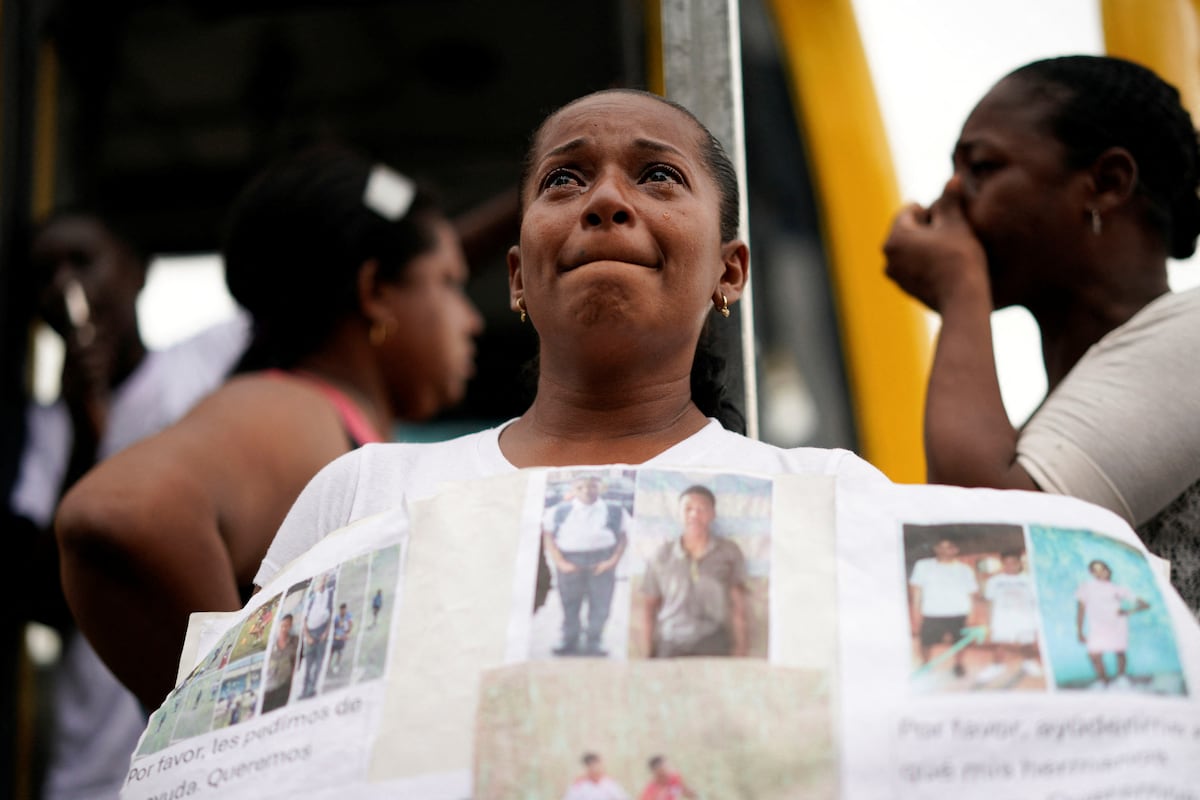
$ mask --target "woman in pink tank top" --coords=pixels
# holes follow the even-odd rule
[[[343,147],[323,146],[301,152],[272,166],[250,184],[233,206],[224,249],[229,290],[254,318],[254,337],[234,376],[178,424],[106,461],[82,479],[62,503],[57,523],[67,597],[80,626],[111,670],[150,707],[170,689],[190,612],[239,609],[267,546],[297,494],[322,466],[354,446],[384,439],[396,419],[422,420],[460,399],[473,370],[473,338],[481,331],[482,319],[463,292],[468,270],[454,229],[410,179]]]

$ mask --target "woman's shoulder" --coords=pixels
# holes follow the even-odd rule
[[[722,467],[774,474],[818,474],[835,476],[841,478],[883,481],[888,480],[879,470],[850,450],[809,447],[783,448],[724,429],[719,423],[713,421],[690,439],[691,446],[682,453],[689,458],[689,465]]]
[[[300,494],[271,545],[255,582],[261,586],[283,566],[328,534],[355,521],[393,509],[408,500],[431,496],[443,482],[497,474],[495,458],[499,456],[498,427],[435,443],[397,443],[369,444],[340,456],[321,469]]]
[[[357,516],[369,515],[393,506],[402,498],[413,499],[432,495],[442,482],[487,477],[514,469],[501,457],[498,444],[499,428],[490,428],[439,442],[400,442],[367,444],[340,457],[329,467],[344,475],[354,472],[362,513]]]
[[[1200,313],[1200,286],[1186,290],[1165,293],[1144,306],[1127,321],[1112,331],[1097,343],[1096,351],[1102,351],[1107,347],[1137,343],[1147,346],[1171,350],[1187,349],[1188,344],[1200,341],[1200,325],[1196,325],[1196,315]]]

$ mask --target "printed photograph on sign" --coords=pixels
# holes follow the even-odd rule
[[[288,705],[379,678],[384,674],[400,570],[400,545],[394,545],[358,557],[319,574],[294,583],[283,594],[276,594],[223,634],[199,664],[152,715],[136,755],[153,754],[174,743],[212,731],[235,726]]]
[[[376,551],[371,556],[364,594],[364,608],[361,617],[365,624],[360,628],[354,647],[354,683],[362,682],[381,678],[385,672],[393,616],[397,599],[396,592],[400,577],[400,546],[393,546]]]
[[[314,577],[303,602],[300,637],[300,652],[296,678],[293,683],[293,701],[307,699],[317,695],[321,676],[330,648],[337,581],[337,570],[333,569]]]
[[[244,621],[238,634],[229,657],[231,663],[238,662],[251,655],[264,653],[267,646],[267,638],[276,614],[280,597],[276,595]]]
[[[748,476],[644,469],[638,475],[635,508],[637,520],[629,545],[628,568],[632,596],[628,652],[630,658],[670,658],[696,656],[768,657],[769,645],[768,607],[771,558],[772,482]]]
[[[322,693],[336,690],[351,685],[354,669],[354,657],[357,644],[361,637],[360,625],[366,600],[366,588],[370,566],[370,555],[364,555],[342,565],[338,575],[335,610],[331,625],[329,658],[321,688]]]
[[[1053,681],[1060,690],[1175,695],[1187,695],[1187,688],[1169,615],[1146,557],[1134,547],[1090,531],[1030,526],[1030,537],[1047,648],[1053,665]]]
[[[623,662],[581,659],[570,665],[561,661],[530,662],[484,673],[476,725],[474,784],[475,797],[533,800],[588,800],[592,798],[813,798],[836,797],[836,753],[832,733],[827,679],[822,672],[774,667],[765,661],[744,659],[679,659]]]
[[[551,473],[547,478],[541,522],[541,553],[530,633],[529,659],[584,657],[624,659],[626,652],[630,596],[628,575],[624,564],[633,527],[635,470],[600,470],[567,470]]]
[[[178,714],[178,718],[172,737],[172,741],[177,741],[208,732],[211,729],[216,710],[216,706],[221,683],[220,674],[210,674],[192,682],[186,686],[184,691],[178,693],[182,701]]]
[[[286,705],[291,695],[300,647],[299,627],[297,622],[310,581],[305,580],[289,587],[281,606],[278,619],[270,638],[270,648],[267,659],[266,677],[262,712],[266,713]]]
[[[912,659],[911,687],[918,693],[989,691],[1043,691],[1047,688],[1046,665],[1040,644],[1037,587],[1027,552],[1023,526],[1002,524],[941,524],[937,525],[904,525],[903,532]]]
[[[208,655],[151,715],[137,754],[142,755],[157,752],[175,741],[211,730],[216,706],[217,693],[223,672],[228,663],[241,627],[236,626],[224,633]]]
[[[253,718],[257,707],[261,689],[262,671],[264,656],[260,653],[237,662],[231,663],[223,673],[218,693],[212,729],[218,729],[239,724]]]

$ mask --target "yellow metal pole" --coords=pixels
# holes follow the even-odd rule
[[[928,331],[922,309],[885,279],[880,249],[900,198],[887,140],[850,0],[771,0],[771,5],[813,171],[835,291],[847,369],[863,455],[896,481],[916,482],[925,481],[922,429],[924,393],[930,360]]]
[[[661,0],[644,0],[644,20],[647,84],[647,90],[661,96],[665,96],[665,80],[663,64],[663,48]]]
[[[1107,52],[1142,64],[1150,68],[1179,89],[1184,103],[1195,121],[1200,121],[1200,0],[1101,0],[1101,12]]]

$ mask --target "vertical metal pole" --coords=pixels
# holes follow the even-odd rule
[[[661,18],[663,49],[663,73],[666,97],[690,109],[722,143],[734,164],[740,191],[740,238],[749,243],[739,5],[738,0],[661,0]],[[733,308],[737,327],[732,335],[721,337],[721,346],[727,357],[740,361],[741,370],[733,388],[742,396],[748,436],[757,439],[759,430],[753,315],[752,282],[748,282],[740,301]]]

